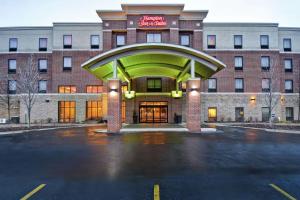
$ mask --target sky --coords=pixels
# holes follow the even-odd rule
[[[300,27],[300,14],[299,10],[300,6],[300,0],[122,0],[124,1],[116,0],[0,0],[0,27],[19,26],[51,26],[53,22],[101,22],[95,11],[98,9],[102,10],[105,9],[121,9],[120,4],[125,3],[180,3],[185,4],[185,9],[194,10],[209,10],[209,12],[205,22],[267,22],[278,23],[283,27]]]

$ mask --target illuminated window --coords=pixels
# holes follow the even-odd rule
[[[208,108],[208,121],[211,122],[216,122],[217,120],[217,108],[215,107],[212,107]]]
[[[58,92],[61,93],[76,93],[76,87],[74,86],[59,86],[58,88]]]
[[[59,122],[62,123],[68,123],[75,122],[76,110],[76,102],[74,101],[60,101],[58,102],[59,108],[58,106],[59,118]]]
[[[102,109],[102,102],[100,101],[87,101],[86,104],[86,119],[89,120],[98,120],[103,116]]]
[[[122,93],[126,92],[127,90],[128,92],[128,86],[126,85],[122,85]]]
[[[122,101],[122,123],[124,123],[126,119],[126,105],[125,101]]]
[[[207,48],[210,49],[215,49],[216,47],[216,35],[208,35],[207,38]]]
[[[181,89],[184,93],[186,90],[187,86],[186,82],[181,82]]]
[[[103,91],[103,86],[97,85],[90,85],[86,86],[86,92],[89,93],[102,93]]]
[[[64,35],[63,38],[63,47],[66,49],[71,49],[72,47],[72,35]]]
[[[147,91],[150,92],[161,92],[162,90],[162,82],[161,78],[148,78],[147,81]]]
[[[10,38],[9,41],[9,51],[17,51],[18,45],[18,39],[16,38]]]

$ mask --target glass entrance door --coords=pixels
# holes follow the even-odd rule
[[[140,103],[139,112],[139,119],[140,123],[167,123],[168,121],[168,106],[167,102],[142,102]]]

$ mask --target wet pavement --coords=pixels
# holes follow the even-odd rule
[[[231,199],[286,199],[282,194],[268,185],[273,183],[296,198],[300,198],[300,135],[292,134],[269,133],[257,130],[223,127],[223,133],[198,134],[176,133],[142,133],[109,135],[101,133],[94,133],[95,127],[64,129],[4,136],[0,136],[0,199],[10,200],[19,199],[39,185],[45,183],[46,187],[41,190],[29,199],[70,199],[74,200],[79,199],[132,200],[153,199],[153,184],[160,184],[160,195],[162,200]]]

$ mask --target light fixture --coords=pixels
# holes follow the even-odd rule
[[[197,91],[197,88],[191,88],[190,91],[192,92]]]
[[[184,92],[180,91],[174,90],[176,91],[171,91],[171,96],[174,98],[181,98],[183,93]]]
[[[250,98],[251,103],[252,102],[255,102],[256,98],[254,96]]]
[[[133,99],[135,96],[135,91],[125,91],[125,98],[128,99]]]
[[[110,88],[110,92],[117,92],[119,90],[116,88]]]

